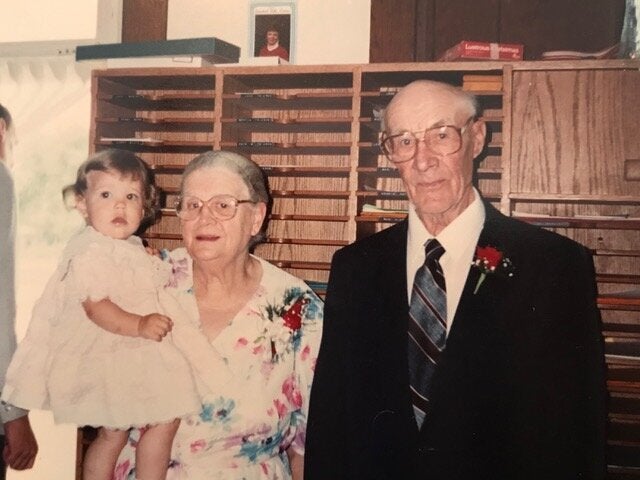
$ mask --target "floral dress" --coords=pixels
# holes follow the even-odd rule
[[[304,282],[263,260],[253,257],[260,261],[264,273],[256,293],[230,323],[211,343],[224,360],[230,373],[215,392],[206,397],[200,413],[183,418],[173,444],[172,457],[167,479],[211,480],[220,479],[230,480],[291,479],[286,450],[290,446],[296,453],[303,454],[310,389],[322,330],[322,302]],[[196,320],[199,316],[193,289],[192,261],[184,249],[172,251],[168,259],[174,271],[173,293],[186,311]],[[116,465],[114,480],[135,479],[135,447],[141,431],[135,430]]]

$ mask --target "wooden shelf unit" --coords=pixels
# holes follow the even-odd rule
[[[460,85],[478,96],[489,133],[488,143],[478,163],[475,181],[482,194],[504,213],[575,238],[593,251],[599,286],[611,398],[609,456],[610,478],[640,478],[640,339],[640,183],[627,173],[631,161],[634,171],[640,168],[640,137],[636,136],[640,106],[640,62],[628,60],[585,61],[414,63],[360,65],[128,69],[98,70],[93,73],[91,152],[115,146],[136,152],[153,167],[164,201],[161,220],[147,231],[147,239],[153,246],[172,248],[180,245],[179,224],[173,208],[183,166],[197,154],[212,149],[227,149],[246,155],[264,167],[274,198],[266,242],[257,248],[257,254],[306,280],[323,295],[332,255],[340,247],[401,221],[408,202],[394,166],[378,151],[380,116],[395,92],[414,79],[433,79]]]

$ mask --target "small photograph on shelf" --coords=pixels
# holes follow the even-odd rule
[[[294,32],[292,27],[294,23],[294,5],[290,2],[253,2],[251,6],[251,37],[253,56],[261,58],[272,58],[277,59],[277,63],[293,63]]]

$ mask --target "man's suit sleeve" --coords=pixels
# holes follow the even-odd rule
[[[606,470],[605,450],[606,446],[607,399],[606,380],[606,370],[600,313],[597,306],[597,290],[593,260],[590,254],[586,249],[581,247],[579,261],[582,267],[573,280],[577,282],[576,303],[579,305],[582,294],[583,316],[582,343],[584,347],[581,358],[584,368],[584,376],[580,379],[584,382],[586,431],[582,432],[586,439],[592,439],[591,443],[586,444],[582,459],[585,466],[585,478],[604,478]]]
[[[348,315],[349,291],[357,286],[350,284],[350,273],[347,263],[341,260],[340,251],[333,257],[325,304],[323,334],[311,391],[310,405],[305,452],[305,480],[339,480],[346,477],[346,453],[340,445],[345,445],[348,423],[346,408],[346,397],[349,391],[345,379],[345,373],[347,354],[347,337],[353,333],[348,330],[349,320]]]
[[[533,357],[522,361],[516,373],[520,387],[516,402],[519,411],[516,416],[518,422],[514,455],[520,458],[520,470],[527,473],[526,478],[563,479],[567,478],[604,479],[606,464],[604,456],[605,448],[606,399],[605,368],[600,316],[596,300],[596,288],[593,262],[586,248],[572,244],[553,244],[547,251],[548,260],[542,268],[534,296],[537,300],[535,310],[540,310],[536,331],[529,330],[528,334],[537,347],[524,353]]]

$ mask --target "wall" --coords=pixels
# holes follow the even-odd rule
[[[299,0],[295,3],[296,23],[292,28],[296,32],[295,64],[368,63],[369,56],[370,0]],[[168,14],[167,39],[212,36],[240,46],[243,57],[250,50],[250,0],[241,1],[233,0],[170,0]]]

